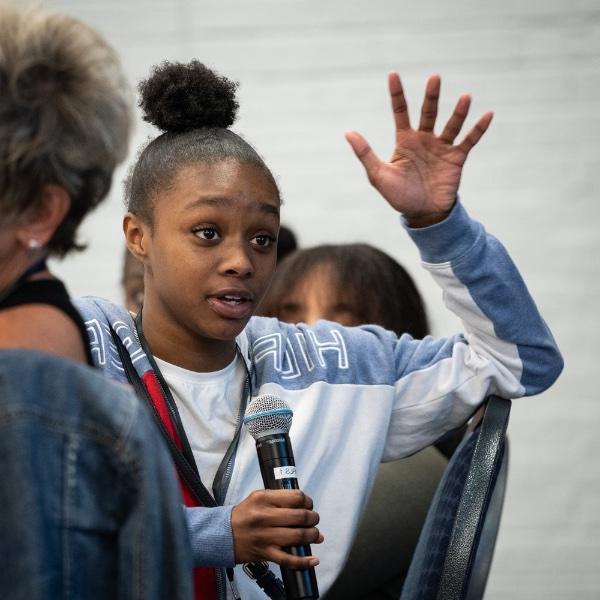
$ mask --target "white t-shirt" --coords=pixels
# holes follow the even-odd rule
[[[234,436],[242,397],[245,385],[246,372],[242,359],[237,356],[227,367],[219,371],[204,373],[190,371],[155,357],[156,362],[173,395],[202,480],[206,488],[212,492],[212,487],[217,470]]]

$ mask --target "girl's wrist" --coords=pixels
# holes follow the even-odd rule
[[[443,221],[447,218],[451,211],[451,208],[446,211],[433,212],[427,213],[422,213],[411,215],[403,214],[404,220],[407,226],[414,229],[422,228],[434,225]]]

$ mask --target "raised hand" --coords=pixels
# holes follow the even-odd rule
[[[242,563],[263,560],[271,561],[293,569],[303,569],[316,566],[320,561],[315,557],[296,557],[285,552],[281,547],[321,543],[324,539],[316,526],[319,521],[319,516],[313,509],[312,499],[299,490],[262,490],[253,492],[232,510],[232,527],[234,543],[235,563]]]
[[[390,72],[388,79],[396,130],[396,145],[390,163],[380,160],[363,137],[356,132],[347,132],[346,138],[366,170],[370,183],[379,191],[392,207],[403,214],[410,226],[421,227],[439,222],[447,216],[455,202],[464,163],[470,151],[478,142],[487,129],[494,113],[486,112],[458,145],[454,143],[468,114],[471,100],[469,95],[461,95],[452,114],[440,136],[433,133],[436,122],[441,81],[438,75],[431,76],[428,80],[418,129],[411,129],[408,110],[399,74]]]

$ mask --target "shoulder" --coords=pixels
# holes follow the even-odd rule
[[[34,304],[27,304],[3,310],[0,314],[0,347],[7,348],[19,348],[42,351],[57,355],[74,361],[87,362],[87,358],[81,334],[77,326],[71,318],[60,309],[50,305]]]
[[[97,297],[87,296],[73,300],[73,304],[79,313],[86,327],[90,346],[104,348],[105,344],[104,340],[112,340],[112,331],[116,332],[120,335],[122,330],[126,331],[125,335],[120,337],[132,337],[132,333],[134,328],[133,318],[126,308],[107,300]],[[99,364],[104,364],[104,360],[100,360]]]
[[[94,319],[109,323],[120,319],[130,321],[131,317],[126,308],[110,301],[102,298],[91,296],[84,296],[73,300],[73,304],[85,321],[93,320]]]
[[[392,357],[398,338],[391,332],[377,326],[345,327],[336,323],[322,320],[313,325],[284,323],[273,318],[253,317],[244,331],[248,355],[257,374],[263,382],[285,383],[286,387],[305,387],[319,381],[330,383],[377,384],[393,384],[395,371]]]

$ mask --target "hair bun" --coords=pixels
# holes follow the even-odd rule
[[[216,127],[227,128],[233,124],[239,106],[235,98],[237,83],[219,75],[198,61],[194,60],[186,64],[165,61],[159,65],[154,67],[149,78],[138,84],[141,97],[139,105],[143,111],[143,118],[165,132],[178,132],[205,127]]]

